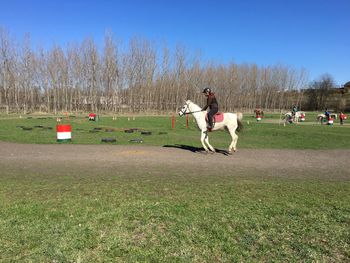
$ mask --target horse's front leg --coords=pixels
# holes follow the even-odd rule
[[[209,131],[205,131],[204,134],[205,134],[204,141],[207,146],[208,144],[208,146],[212,153],[216,152],[215,151],[214,147],[209,143],[208,132]],[[208,149],[207,152],[209,152]]]
[[[207,153],[209,153],[209,150],[206,145],[205,142],[206,141],[208,136],[207,137],[207,132],[206,130],[202,130],[201,133],[201,141],[202,145],[206,152]]]

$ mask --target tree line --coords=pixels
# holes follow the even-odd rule
[[[5,29],[0,28],[0,106],[11,112],[25,113],[38,111],[56,114],[63,111],[125,112],[176,111],[187,98],[199,104],[205,103],[201,91],[206,87],[210,87],[217,95],[221,111],[252,111],[257,107],[276,110],[288,109],[294,104],[301,104],[304,93],[300,91],[307,86],[308,77],[305,69],[297,69],[283,65],[259,66],[255,64],[238,64],[234,63],[220,64],[201,60],[200,55],[192,54],[181,44],[172,49],[145,39],[133,38],[125,45],[120,41],[115,39],[111,33],[106,33],[103,46],[99,47],[93,39],[87,38],[80,43],[69,45],[65,48],[55,45],[49,49],[39,48],[33,50],[29,35],[20,44],[15,41]]]

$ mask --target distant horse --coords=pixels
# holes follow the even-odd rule
[[[215,150],[209,142],[207,126],[206,117],[206,111],[202,111],[200,107],[188,99],[181,109],[178,114],[182,116],[186,114],[192,114],[195,120],[198,127],[201,131],[201,141],[202,145],[207,153],[211,151],[215,153]],[[216,120],[212,131],[214,131],[226,128],[230,134],[232,139],[230,146],[229,144],[228,153],[230,154],[236,151],[236,146],[238,138],[236,131],[240,131],[243,127],[242,120],[243,116],[242,113],[223,113],[223,119],[219,121]]]
[[[301,111],[297,111],[296,113],[295,111],[294,117],[292,113],[293,112],[289,112],[285,113],[284,118],[282,118],[286,121],[284,122],[288,122],[290,123],[295,122],[297,123],[302,120],[301,119],[303,116],[305,119],[305,112]]]
[[[324,114],[318,114],[317,117],[317,122],[320,122],[322,124],[326,124],[328,123],[328,119],[326,115]],[[339,116],[335,113],[332,113],[328,116],[333,119],[337,119],[338,117]]]
[[[297,111],[296,113],[295,111],[294,120],[296,122],[303,121],[302,118],[306,119],[305,118],[305,114],[306,115],[304,111]]]
[[[322,124],[325,122],[323,121],[327,119],[327,118],[325,114],[318,114],[317,117],[317,121],[321,123]]]
[[[287,123],[293,123],[293,116],[292,112],[288,112],[284,114],[283,118],[282,118],[285,122],[285,123],[289,122]]]

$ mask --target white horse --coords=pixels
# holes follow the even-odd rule
[[[186,114],[192,114],[195,120],[198,127],[201,131],[201,142],[206,152],[209,153],[211,150],[214,154],[215,150],[209,142],[207,127],[206,118],[206,111],[202,111],[200,107],[188,99],[181,109],[178,114],[182,116]],[[228,153],[231,154],[233,149],[235,153],[238,137],[235,131],[239,131],[244,127],[241,121],[243,117],[242,113],[223,113],[224,117],[223,121],[215,123],[214,127],[213,127],[212,131],[218,130],[226,128],[231,135],[232,141],[228,149]]]
[[[294,118],[296,122],[302,121],[301,120],[301,118],[304,117],[304,119],[306,115],[304,111],[298,111],[294,113],[296,114],[295,115]]]
[[[325,114],[318,114],[317,117],[317,121],[321,123],[322,124],[323,124],[325,119],[327,119]]]
[[[326,115],[324,114],[318,114],[317,117],[317,121],[321,123],[322,124],[326,124],[328,123],[328,119]],[[331,113],[329,116],[330,118],[337,119],[337,117],[338,117],[336,113]]]
[[[284,114],[283,119],[285,122],[285,123],[289,122],[287,123],[292,123],[294,121],[292,112],[288,112]]]
[[[301,111],[297,111],[296,113],[295,111],[294,117],[292,113],[293,112],[289,112],[285,113],[284,118],[282,118],[286,121],[284,122],[292,122],[290,121],[298,123],[303,115],[305,118],[305,112]]]

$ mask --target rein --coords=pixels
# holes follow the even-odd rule
[[[201,110],[197,111],[196,111],[185,113],[186,114],[191,114],[200,112],[204,112]]]
[[[185,110],[181,110],[182,116],[185,115],[194,114],[192,113],[204,112],[201,110],[189,112],[186,112],[187,109],[189,109],[189,105],[187,103],[186,105],[186,109]]]
[[[190,114],[199,112],[203,112],[203,110],[200,110],[187,112],[185,111],[189,110],[189,107],[187,103],[186,104],[186,109],[182,110],[181,109],[181,113],[182,115],[181,116],[185,115],[189,115]]]

